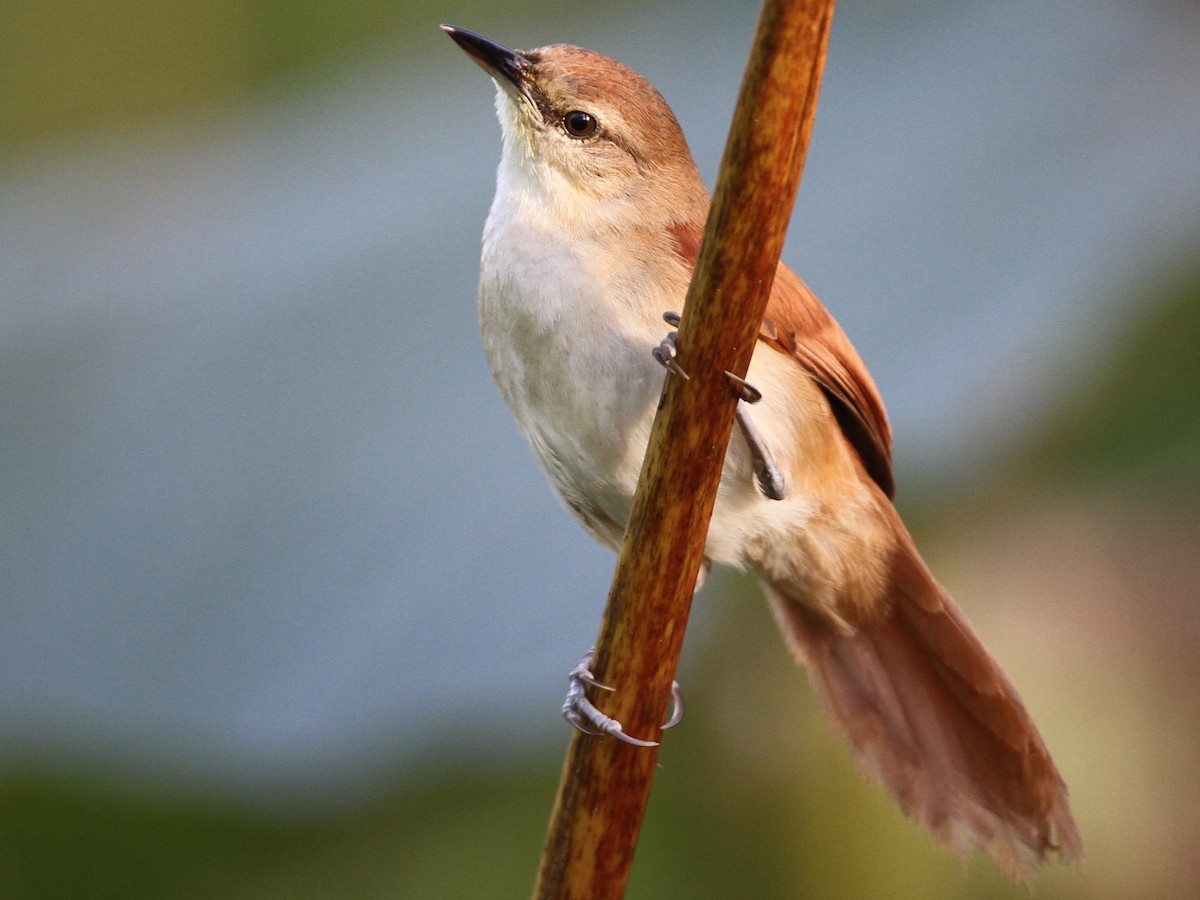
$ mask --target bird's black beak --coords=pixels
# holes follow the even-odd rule
[[[441,28],[482,68],[497,81],[499,85],[515,97],[525,100],[538,109],[537,90],[532,75],[533,63],[521,53],[498,44],[483,36],[467,30],[448,25],[442,23]]]

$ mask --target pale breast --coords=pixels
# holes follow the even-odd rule
[[[490,222],[485,234],[480,287],[480,321],[483,343],[492,374],[538,460],[554,487],[579,517],[624,522],[641,465],[664,373],[650,354],[667,327],[655,332],[651,317],[633,313],[615,297],[603,275],[603,253],[582,243],[580,252],[511,225],[499,229]]]

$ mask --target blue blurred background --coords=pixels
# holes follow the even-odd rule
[[[500,149],[490,83],[436,27],[450,21],[519,48],[566,40],[608,53],[644,73],[672,103],[709,183],[717,168],[755,21],[754,6],[709,2],[523,3],[240,0],[0,3],[0,895],[7,897],[516,897],[529,891],[568,733],[557,713],[567,670],[594,638],[613,562],[558,507],[490,381],[474,327],[478,247]],[[837,315],[873,370],[895,424],[901,507],[932,564],[1021,688],[1068,780],[1089,853],[1086,873],[1048,868],[1039,897],[1193,897],[1200,884],[1200,711],[1200,251],[1200,8],[1188,0],[1067,0],[1057,3],[911,1],[843,5],[836,18],[814,139],[785,255]],[[964,865],[937,849],[855,773],[777,637],[752,581],[718,572],[697,601],[683,666],[690,718],[666,742],[630,897],[1024,897],[983,858]]]

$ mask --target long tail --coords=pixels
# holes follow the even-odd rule
[[[1029,881],[1049,851],[1056,850],[1064,863],[1082,860],[1082,842],[1070,810],[1067,789],[1037,729],[1016,692],[955,604],[928,571],[897,516],[898,545],[891,569],[887,613],[848,634],[809,610],[782,587],[763,582],[776,616],[797,657],[807,667],[833,727],[850,742],[858,767],[871,782],[885,786],[907,815],[925,826],[940,842],[966,856],[975,845],[982,847],[1015,879]]]

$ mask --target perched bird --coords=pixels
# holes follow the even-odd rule
[[[780,263],[739,405],[739,431],[731,439],[705,549],[707,560],[757,572],[786,641],[808,670],[833,728],[849,742],[859,769],[944,844],[964,854],[978,844],[1013,877],[1028,879],[1052,849],[1065,861],[1081,860],[1082,845],[1062,778],[1017,692],[925,564],[895,509],[890,427],[872,377],[841,329],[800,278]],[[656,89],[636,72],[596,52],[559,44],[519,53],[463,29],[442,27],[495,80],[503,143],[495,196],[484,229],[478,306],[483,342],[494,378],[550,482],[572,513],[597,540],[615,550],[621,542],[667,366],[675,366],[662,318],[683,306],[710,200],[676,118]],[[581,697],[587,667],[578,667],[568,714],[582,728],[620,734]]]

